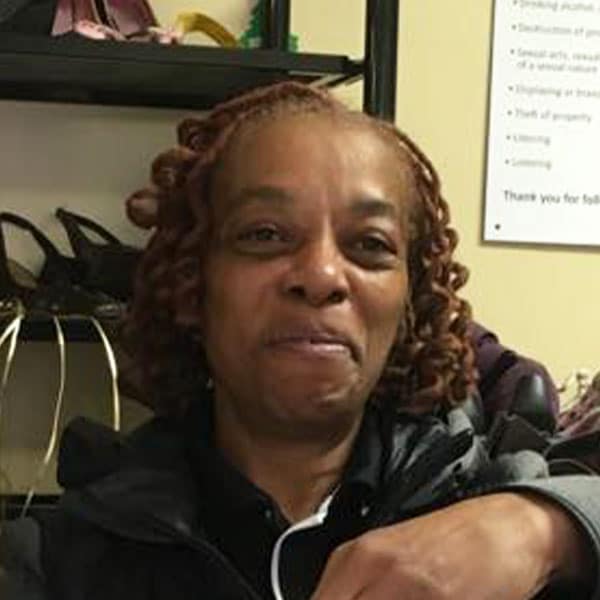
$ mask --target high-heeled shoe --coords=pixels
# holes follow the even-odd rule
[[[65,228],[74,254],[83,266],[83,275],[81,281],[81,285],[90,290],[102,292],[121,300],[128,300],[131,295],[134,275],[141,254],[141,250],[132,246],[124,244],[105,228],[89,218],[58,207],[55,214]],[[92,232],[101,238],[103,242],[94,242],[86,235],[85,230]]]
[[[73,31],[80,32],[89,37],[96,37],[90,29],[94,25],[106,34],[106,38],[124,41],[129,37],[157,27],[158,22],[150,6],[146,0],[58,0],[52,28],[52,35],[63,35]],[[83,30],[79,25],[83,23]],[[104,39],[100,37],[96,39]]]
[[[98,10],[105,15],[106,23],[127,37],[138,34],[159,25],[154,12],[146,0],[96,0]]]
[[[80,21],[86,21],[94,23],[101,23],[101,18],[94,0],[58,0],[52,26],[51,34],[54,36],[62,35],[73,30],[74,24]]]
[[[91,292],[82,288],[77,282],[82,279],[84,266],[76,259],[62,255],[50,240],[33,224],[19,215],[3,211],[0,215],[0,297],[5,303],[20,302],[28,314],[57,315],[78,315],[93,316],[104,322],[116,322],[124,315],[124,305],[105,294]],[[38,277],[14,261],[9,259],[7,253],[7,246],[3,230],[5,224],[15,226],[29,233],[43,252],[44,263]]]

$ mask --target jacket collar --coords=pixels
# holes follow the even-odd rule
[[[59,459],[60,482],[67,490],[61,501],[65,509],[105,529],[134,539],[161,542],[201,536],[201,504],[203,500],[203,491],[209,480],[211,485],[221,485],[230,502],[262,501],[267,497],[222,458],[213,462],[214,452],[210,445],[210,421],[193,418],[200,413],[191,412],[184,426],[157,418],[126,438],[99,426],[89,427],[89,422],[79,420],[69,426],[63,437]],[[396,415],[391,424],[383,422],[380,411],[371,407],[366,413],[338,493],[330,512],[343,505],[342,499],[351,499],[353,504],[362,499],[371,500],[375,494],[384,505],[386,491],[409,467],[418,472],[428,452],[460,434],[465,441],[472,440],[468,419],[459,411],[453,411],[445,418]],[[450,468],[451,457],[442,454],[434,466],[437,472],[422,472],[420,476],[425,489]],[[84,472],[91,456],[96,459],[92,472]],[[196,461],[200,462],[207,479],[199,477]]]

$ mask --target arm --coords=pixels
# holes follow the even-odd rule
[[[558,539],[563,541],[555,547],[555,559],[561,567],[561,573],[567,581],[572,580],[588,583],[589,597],[595,600],[600,599],[600,476],[562,476],[512,484],[511,489],[529,496],[534,501],[545,507],[552,519],[550,523],[556,532],[563,533]]]
[[[474,498],[405,522],[372,531],[340,547],[331,555],[313,600],[386,600],[401,593],[403,597],[436,600],[463,598],[467,600],[521,600],[534,597],[550,583],[574,581],[595,587],[595,563],[598,559],[600,520],[594,516],[595,511],[581,508],[582,488],[586,495],[592,491],[587,486],[590,482],[576,481],[577,490],[557,480],[546,480],[546,486],[523,485],[522,489]],[[598,501],[598,517],[600,517],[600,482],[594,478],[592,482]],[[599,597],[597,589],[592,598]]]

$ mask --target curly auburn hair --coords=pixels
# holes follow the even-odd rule
[[[475,383],[473,355],[467,332],[470,315],[470,305],[455,294],[467,281],[468,271],[452,258],[459,237],[449,225],[449,208],[441,195],[438,175],[428,159],[410,139],[389,123],[350,109],[325,92],[295,82],[285,82],[253,91],[217,106],[205,119],[186,119],[178,126],[178,146],[157,156],[151,168],[152,188],[142,191],[141,196],[150,194],[158,206],[154,231],[138,269],[133,300],[125,331],[126,346],[140,365],[147,400],[159,414],[181,415],[189,402],[203,394],[210,384],[209,369],[193,323],[181,317],[178,307],[185,301],[199,304],[203,295],[202,264],[211,234],[209,209],[212,181],[225,149],[235,142],[236,133],[247,124],[280,115],[315,113],[359,121],[382,135],[399,153],[399,160],[408,163],[417,198],[410,210],[408,254],[409,296],[403,323],[373,395],[374,400],[393,408],[423,411],[456,405],[467,397]]]

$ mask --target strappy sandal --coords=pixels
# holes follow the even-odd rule
[[[83,315],[92,316],[109,323],[120,319],[125,311],[123,305],[105,294],[99,293],[92,293],[82,288],[78,283],[83,273],[83,266],[75,259],[62,255],[47,237],[29,221],[18,215],[3,211],[0,215],[0,298],[6,303],[18,302],[22,304],[28,316],[69,315]],[[3,230],[5,223],[28,232],[44,253],[44,263],[38,278],[7,256],[7,246]]]
[[[197,12],[184,12],[179,14],[172,27],[161,27],[152,9],[147,0],[58,0],[57,7],[52,28],[52,35],[62,35],[72,32],[91,39],[102,40],[155,42],[163,44],[177,44],[182,43],[186,35],[193,32],[203,33],[222,47],[234,47],[238,45],[235,36],[222,25],[207,15]]]
[[[148,30],[149,28],[158,27],[158,22],[151,7],[146,0],[97,0],[97,6],[100,12],[103,12],[104,22],[118,31],[127,38],[140,32]]]
[[[102,21],[94,0],[58,0],[54,17],[51,33],[54,36],[62,35],[73,30],[74,24],[81,21],[100,24]]]
[[[51,31],[52,36],[63,35],[73,31],[97,39],[112,39],[125,40],[128,35],[158,25],[150,7],[145,0],[58,0]]]
[[[140,249],[125,244],[105,228],[88,217],[68,211],[62,208],[58,208],[55,213],[65,229],[74,254],[82,267],[81,285],[89,290],[101,292],[121,300],[127,300],[131,295],[134,275],[141,253]],[[100,237],[103,242],[95,242],[86,234],[86,230]]]

